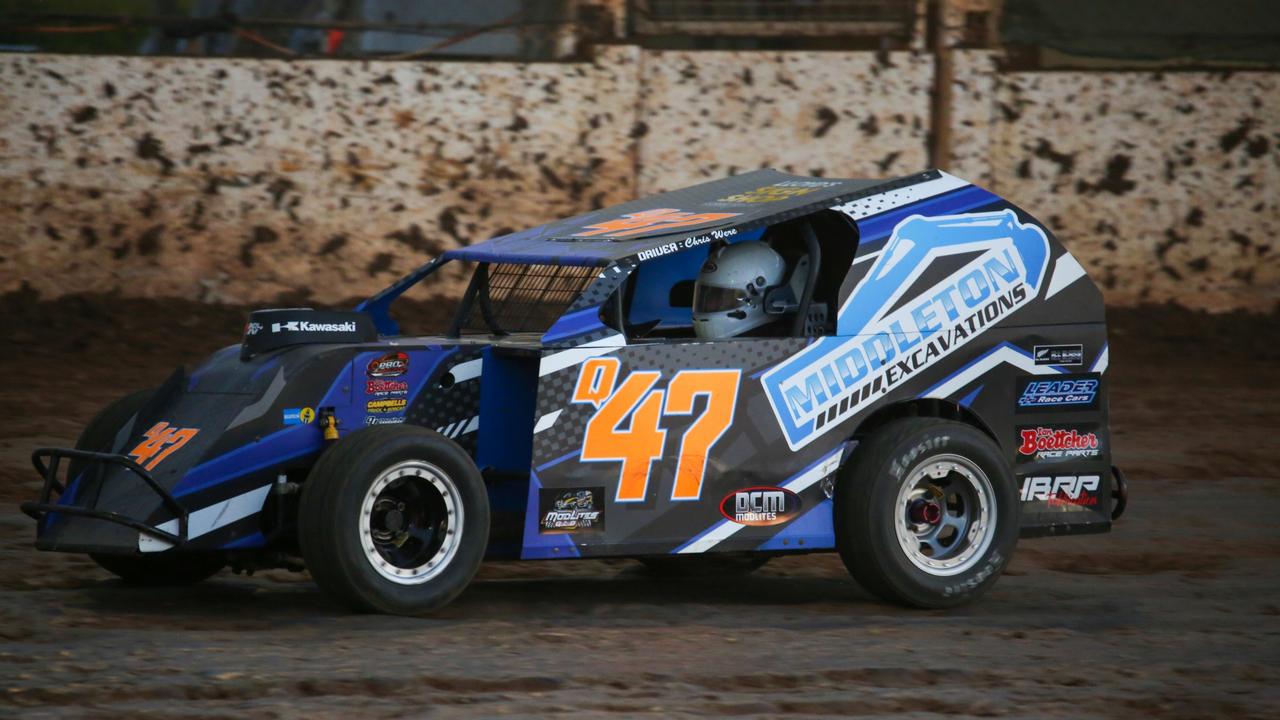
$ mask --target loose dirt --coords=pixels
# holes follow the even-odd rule
[[[1115,459],[1131,476],[1131,510],[1110,535],[1023,541],[1009,571],[982,601],[956,612],[913,612],[881,604],[855,585],[832,554],[775,560],[752,576],[733,580],[662,580],[645,575],[633,561],[491,564],[459,600],[436,618],[412,619],[350,614],[330,603],[304,576],[277,570],[247,578],[226,573],[181,591],[124,587],[84,558],[32,550],[33,524],[15,508],[39,489],[27,455],[37,445],[69,444],[98,407],[129,390],[159,383],[177,363],[192,363],[216,347],[236,342],[244,309],[177,302],[78,296],[48,303],[15,293],[0,300],[0,532],[0,717],[228,718],[422,716],[937,716],[1185,718],[1280,716],[1280,538],[1275,517],[1280,498],[1280,324],[1275,316],[1208,316],[1160,307],[1113,312],[1111,377]]]

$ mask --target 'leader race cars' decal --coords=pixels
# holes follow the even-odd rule
[[[927,367],[955,351],[1036,297],[1048,263],[1049,243],[1041,227],[1020,222],[1012,210],[936,217],[911,216],[899,223],[863,282],[856,287],[839,311],[837,337],[823,337],[761,377],[770,405],[792,450],[798,450]],[[958,255],[973,256],[963,265],[913,297],[903,297],[940,260]]]

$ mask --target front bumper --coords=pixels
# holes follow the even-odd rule
[[[60,448],[39,448],[32,453],[33,464],[44,480],[39,500],[20,503],[20,510],[37,521],[37,535],[36,548],[44,550],[85,549],[68,547],[48,532],[51,524],[60,515],[92,519],[127,527],[143,535],[169,543],[176,547],[183,545],[188,539],[188,510],[159,484],[147,470],[125,455]],[[143,520],[112,511],[98,509],[96,505],[98,492],[88,499],[88,505],[71,503],[80,498],[73,495],[65,505],[59,501],[67,497],[67,488],[78,481],[81,486],[92,485],[95,480],[98,487],[104,482],[107,468],[114,465],[122,467],[138,478],[159,497],[163,507],[177,519],[177,534],[149,524]],[[84,468],[79,478],[67,478],[66,484],[58,478],[62,459],[84,460]]]

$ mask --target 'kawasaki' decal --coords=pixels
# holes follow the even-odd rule
[[[763,375],[761,380],[772,409],[792,450],[801,448],[915,374],[965,344],[1035,297],[1044,278],[1049,252],[1048,238],[1037,225],[1020,223],[1012,209],[993,212],[934,217],[910,216],[898,224],[866,278],[856,287],[839,311],[838,336],[821,338]],[[903,294],[940,258],[969,253],[975,257],[936,284],[904,302]]]

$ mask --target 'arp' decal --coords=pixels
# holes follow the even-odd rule
[[[590,232],[578,232],[577,237],[610,236],[608,237],[628,237],[652,232],[656,235],[662,231],[704,224],[734,217],[741,213],[694,213],[668,208],[659,208],[627,214],[620,218],[586,226]]]
[[[149,471],[157,466],[166,458],[181,448],[198,434],[199,429],[170,427],[167,422],[162,421],[157,423],[144,433],[145,440],[137,445],[129,454],[140,465]]]
[[[953,352],[1035,297],[1044,278],[1049,252],[1048,238],[1037,225],[1020,223],[1012,210],[936,217],[910,216],[898,224],[866,278],[856,287],[839,312],[837,337],[823,337],[760,377],[770,405],[792,450],[801,448],[919,371]],[[903,303],[902,295],[941,257],[972,253],[975,257],[930,288]]]
[[[658,425],[662,416],[693,414],[695,397],[706,396],[706,408],[681,437],[672,501],[700,499],[709,451],[730,426],[735,412],[741,370],[683,370],[673,376],[665,391],[654,387],[662,375],[657,371],[633,371],[618,384],[620,362],[616,357],[592,358],[584,362],[572,398],[574,403],[590,403],[598,409],[587,423],[580,456],[583,462],[621,462],[615,502],[637,502],[645,500],[653,462],[662,458],[665,453],[667,431]],[[627,429],[619,428],[630,417]]]

